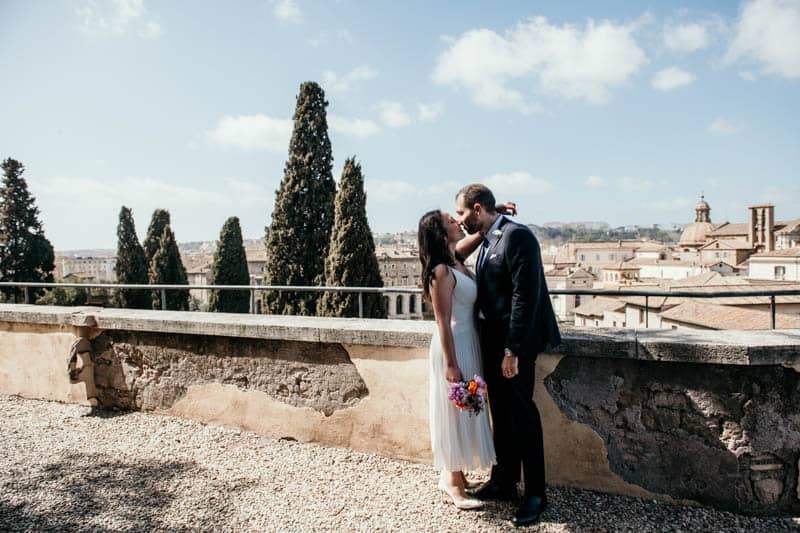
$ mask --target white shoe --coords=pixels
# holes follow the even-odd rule
[[[482,508],[484,506],[484,502],[480,500],[469,498],[464,498],[457,496],[450,492],[449,488],[443,484],[439,482],[438,489],[443,492],[446,496],[445,500],[449,503],[453,503],[455,507],[461,510],[473,510]]]

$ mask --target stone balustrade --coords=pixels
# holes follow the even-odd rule
[[[248,429],[279,438],[286,437],[423,462],[429,461],[427,349],[434,325],[425,321],[346,319],[53,307],[0,304],[0,394],[159,412]],[[800,512],[800,330],[757,331],[615,330],[568,328],[559,350],[538,356],[535,398],[543,420],[549,483],[671,501],[694,502],[745,512]],[[67,371],[71,350],[76,356],[72,382]]]

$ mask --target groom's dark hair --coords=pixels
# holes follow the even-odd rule
[[[496,201],[494,196],[489,188],[482,184],[477,183],[465,186],[460,190],[456,196],[456,198],[463,195],[464,203],[468,206],[472,207],[476,203],[481,205],[488,213],[492,213],[496,212]]]

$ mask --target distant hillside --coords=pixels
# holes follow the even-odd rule
[[[579,241],[586,242],[590,241],[646,239],[655,240],[667,243],[677,243],[680,237],[681,230],[676,228],[665,229],[657,226],[649,227],[620,227],[616,228],[604,227],[598,223],[593,223],[589,226],[585,226],[579,223],[574,223],[557,225],[549,222],[545,227],[532,224],[528,225],[543,245],[558,245],[568,241]]]

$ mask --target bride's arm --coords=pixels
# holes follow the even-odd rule
[[[481,232],[477,232],[471,235],[468,234],[456,244],[456,253],[462,258],[466,258],[474,252],[480,245],[485,235]],[[515,216],[517,214],[516,203],[511,201],[497,204],[496,209],[498,213],[511,216]]]
[[[440,264],[433,270],[434,278],[431,283],[430,292],[433,308],[443,352],[445,368],[445,378],[450,382],[462,381],[463,377],[457,363],[454,341],[451,325],[452,303],[452,298],[455,285],[455,276],[446,265]]]
[[[481,232],[477,232],[473,234],[465,234],[464,238],[463,238],[456,243],[456,252],[460,258],[467,258],[480,246],[485,235]]]

